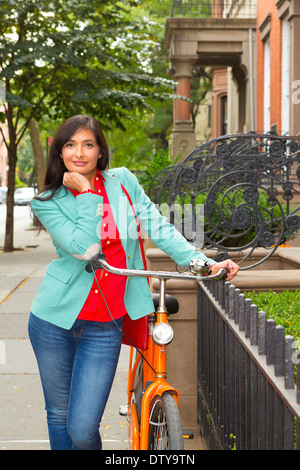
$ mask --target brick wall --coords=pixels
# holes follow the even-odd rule
[[[276,6],[276,0],[258,0],[257,5],[257,23],[258,27],[257,36],[257,132],[262,133],[264,130],[264,43],[261,37],[261,33],[259,28],[269,13],[271,15],[270,26],[270,45],[271,67],[271,90],[270,113],[270,121],[271,127],[277,125],[277,133],[281,134],[281,97],[282,69],[281,65],[282,57],[282,28],[281,21],[278,16],[278,9]]]

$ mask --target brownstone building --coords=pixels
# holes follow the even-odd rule
[[[297,135],[300,131],[300,51],[299,47],[300,41],[300,0],[258,0],[257,7],[257,74],[260,78],[257,88],[257,132],[265,132],[272,131],[282,134]]]
[[[214,138],[225,134],[242,133],[252,131],[263,133],[272,131],[281,134],[298,135],[300,130],[300,0],[173,0],[172,13],[166,24],[165,43],[169,49],[170,65],[174,78],[178,83],[177,94],[190,97],[190,82],[191,72],[196,65],[209,66],[213,77],[213,85],[211,97],[210,130],[210,137]],[[197,145],[197,137],[191,125],[189,105],[188,101],[175,100],[173,130],[170,142],[171,154],[186,157]]]
[[[255,102],[256,78],[256,0],[173,0],[172,16],[166,22],[165,43],[169,51],[170,68],[173,72],[173,77],[178,82],[177,94],[190,98],[190,82],[192,70],[196,65],[210,67],[213,75],[213,88],[211,106],[211,138],[227,133],[246,132],[255,129],[255,122],[256,106]],[[174,122],[172,135],[170,140],[171,154],[185,157],[196,147],[196,136],[191,125],[189,102],[176,99],[174,105]]]

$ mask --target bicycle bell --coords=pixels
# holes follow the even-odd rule
[[[189,266],[189,271],[193,274],[199,274],[204,275],[209,273],[210,271],[210,265],[208,261],[201,259],[194,259],[190,261]]]

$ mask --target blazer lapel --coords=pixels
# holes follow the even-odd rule
[[[102,172],[105,179],[105,187],[110,205],[111,205],[112,210],[119,234],[124,251],[127,253],[128,236],[130,237],[130,229],[133,225],[131,220],[135,220],[129,204],[127,197],[124,193],[121,187],[120,180],[116,177],[112,176],[107,172]]]
[[[106,171],[102,172],[105,180],[104,183],[108,198],[118,230],[120,238],[124,250],[127,254],[128,237],[132,237],[135,241],[136,237],[136,224],[134,216],[127,197],[121,187],[120,179],[111,175]],[[60,205],[65,214],[71,219],[75,221],[77,216],[76,205],[76,201],[74,195],[68,189],[62,188],[56,197],[56,200]],[[103,197],[99,196],[99,200],[103,201]]]

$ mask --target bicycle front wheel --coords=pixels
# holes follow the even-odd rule
[[[161,397],[157,395],[154,399],[150,414],[149,425],[149,429],[148,450],[184,450],[183,436],[179,413],[177,405],[172,395],[168,393],[164,393]]]

